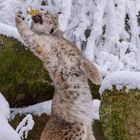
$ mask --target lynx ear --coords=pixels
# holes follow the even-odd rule
[[[93,63],[86,59],[83,59],[81,62],[81,68],[85,73],[87,76],[91,81],[93,83],[97,85],[100,85],[102,81],[102,77],[100,73],[96,67]]]

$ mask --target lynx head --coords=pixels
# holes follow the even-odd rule
[[[47,12],[41,11],[34,11],[36,10],[32,11],[33,12],[29,13],[30,14],[32,18],[31,29],[32,30],[37,33],[40,34],[53,34],[57,31],[59,26],[58,19],[57,15]]]

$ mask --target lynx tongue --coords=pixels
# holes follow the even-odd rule
[[[38,15],[33,16],[32,19],[33,19],[35,23],[43,24],[43,21],[41,15],[38,14]]]

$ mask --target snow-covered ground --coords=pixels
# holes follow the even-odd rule
[[[1,93],[0,94],[0,115],[3,116],[8,120],[10,117],[10,113],[9,104]]]
[[[10,111],[8,102],[6,100],[2,94],[0,92],[0,140],[20,140],[24,138],[24,134],[25,134],[25,138],[27,138],[28,132],[28,131],[32,130],[33,126],[34,126],[34,122],[31,115],[29,114],[23,119],[19,125],[18,125],[16,130],[13,129],[8,122],[8,119],[10,119]]]
[[[7,24],[1,23],[0,24],[0,34],[3,34],[9,37],[13,37],[19,40],[20,40],[20,36],[16,28]]]
[[[23,108],[11,108],[11,115],[10,115],[12,120],[13,118],[14,120],[15,115],[20,114],[20,115],[25,114],[25,115],[28,114],[38,115],[39,116],[44,113],[50,115],[51,110],[51,106],[52,102],[50,99],[50,101],[46,101],[41,103],[38,103],[38,104]]]
[[[2,115],[0,115],[0,140],[21,140],[19,135],[18,134],[9,124],[7,119]]]
[[[8,103],[1,93],[0,94],[0,140],[21,140],[20,137],[16,131],[9,125],[8,120],[10,116],[9,104]]]

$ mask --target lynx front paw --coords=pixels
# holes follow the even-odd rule
[[[20,23],[24,21],[24,19],[23,12],[19,10],[16,14],[16,23]]]

